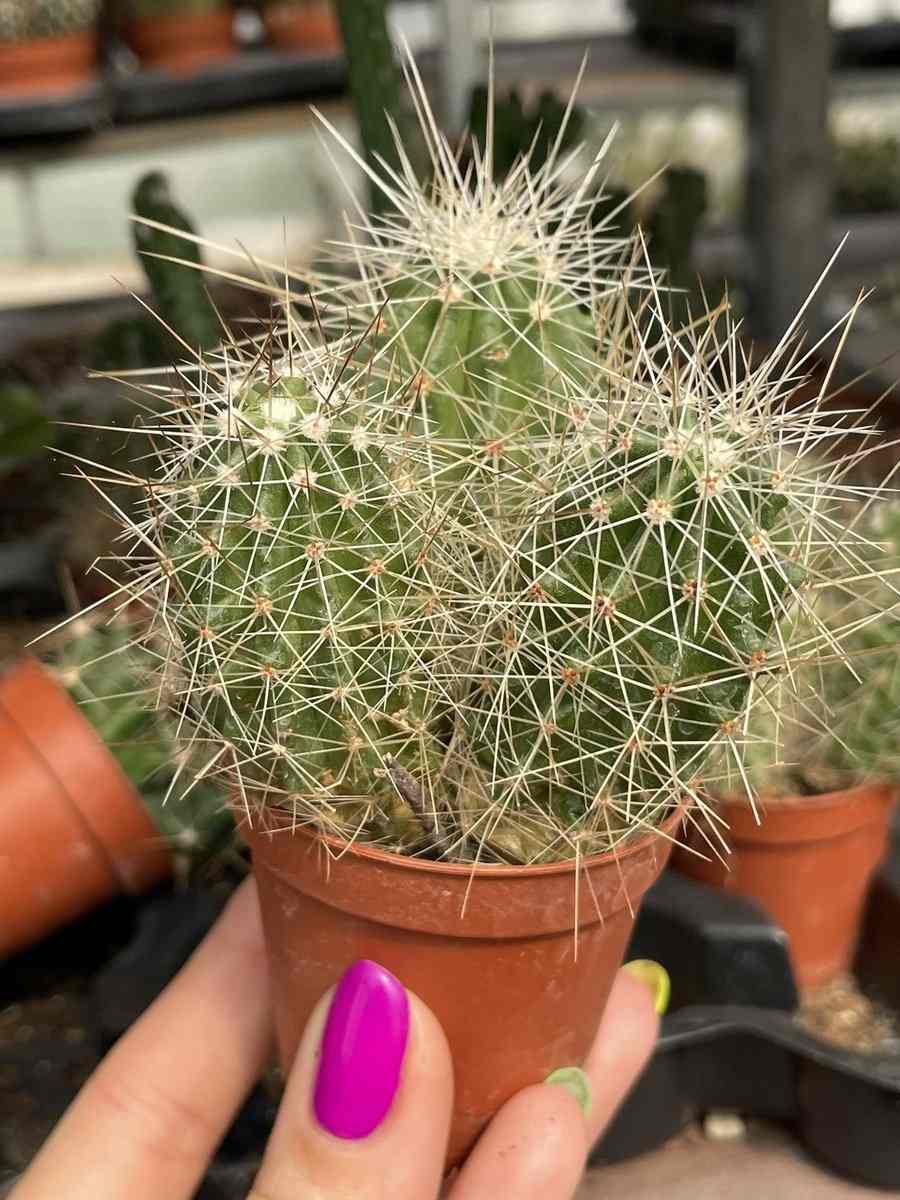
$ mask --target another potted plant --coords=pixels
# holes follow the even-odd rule
[[[0,0],[0,98],[35,94],[56,95],[74,91],[90,82],[96,72],[97,48],[96,22],[99,10],[99,0]]]
[[[666,327],[653,278],[624,243],[591,224],[598,158],[580,189],[559,191],[560,156],[552,150],[534,174],[524,164],[497,183],[487,153],[467,179],[425,109],[424,129],[434,157],[430,182],[377,176],[393,213],[371,221],[312,292],[313,328],[300,325],[286,297],[285,323],[251,346],[222,348],[171,394],[171,409],[148,428],[157,468],[142,483],[146,508],[122,546],[134,599],[150,607],[154,634],[167,646],[162,695],[187,746],[199,748],[229,789],[252,851],[270,956],[281,1057],[289,1063],[313,1004],[355,959],[374,958],[427,1000],[441,1021],[455,1058],[456,1108],[447,1161],[458,1162],[496,1108],[517,1089],[581,1058],[591,1040],[643,894],[662,868],[688,807],[703,808],[707,766],[722,749],[740,760],[742,721],[796,652],[779,621],[788,610],[812,611],[810,583],[842,572],[858,536],[834,523],[841,489],[812,453],[841,417],[783,404],[798,364],[784,353],[745,373],[727,314],[681,334]],[[804,658],[839,644],[840,631],[803,636]],[[838,535],[847,559],[828,554]]]
[[[235,52],[233,32],[233,12],[227,0],[134,0],[131,12],[132,16],[126,32],[127,39],[144,67],[162,70],[177,74],[189,74],[231,57]]]
[[[338,21],[330,0],[271,0],[264,7],[265,24],[272,44],[279,49],[294,51],[312,51],[335,54],[340,52],[342,43]]]
[[[900,589],[900,508],[881,503],[868,511],[859,527],[885,575],[855,584],[851,595],[841,590],[824,595],[820,613],[826,624],[853,629],[844,641],[844,653],[800,669],[794,681],[776,693],[770,706],[760,706],[748,727],[746,766],[757,796],[751,804],[745,796],[725,797],[718,806],[730,854],[710,831],[695,827],[673,858],[679,870],[691,877],[755,900],[786,932],[797,984],[806,989],[824,984],[852,965],[870,881],[886,852],[890,814],[900,782]]]
[[[155,885],[174,869],[183,871],[225,848],[232,823],[222,792],[196,776],[201,763],[186,761],[163,714],[148,711],[143,696],[155,655],[145,643],[135,642],[136,626],[120,619],[109,625],[81,618],[67,629],[66,640],[46,666],[31,657],[15,662],[0,677],[0,860],[0,959],[15,953],[119,892],[138,893]]]

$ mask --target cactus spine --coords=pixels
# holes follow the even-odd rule
[[[681,334],[667,327],[652,274],[591,221],[599,156],[574,194],[559,182],[569,162],[557,146],[535,172],[523,160],[501,182],[493,178],[490,140],[469,176],[463,175],[418,96],[433,161],[432,182],[423,190],[399,147],[400,175],[375,176],[393,211],[349,238],[333,281],[315,295],[315,329],[303,329],[293,317],[248,352],[223,348],[173,396],[170,414],[152,424],[160,470],[146,483],[147,511],[135,530],[134,594],[149,602],[170,645],[165,688],[183,736],[201,743],[252,813],[273,804],[331,831],[461,860],[542,861],[609,849],[635,830],[650,828],[688,796],[699,802],[715,755],[723,749],[740,765],[746,714],[776,674],[839,644],[841,630],[824,630],[812,600],[828,575],[859,575],[864,540],[844,530],[837,556],[835,508],[849,492],[813,453],[836,432],[816,404],[784,405],[805,360],[784,348],[750,371],[726,314]],[[808,630],[795,646],[785,632],[790,611],[802,613]]]

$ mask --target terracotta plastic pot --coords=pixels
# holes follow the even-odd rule
[[[689,877],[735,893],[758,903],[787,933],[791,958],[799,987],[819,986],[851,966],[870,880],[886,851],[890,809],[895,795],[892,789],[873,783],[848,790],[823,795],[781,799],[761,806],[759,825],[746,802],[725,803],[720,810],[730,830],[731,853],[724,862],[712,856],[707,862],[682,847],[676,849],[672,864]],[[687,838],[687,846],[710,856],[713,852],[695,829]]]
[[[141,893],[171,871],[171,857],[136,791],[73,701],[37,661],[25,658],[0,677],[0,958],[13,954],[120,892]]]
[[[201,13],[176,13],[137,20],[129,26],[128,41],[144,67],[163,69],[176,74],[192,74],[210,64],[230,58],[235,52],[233,33],[233,15],[229,7]]]
[[[313,1006],[355,960],[368,957],[386,967],[433,1009],[448,1036],[455,1069],[455,1105],[447,1166],[458,1164],[495,1111],[521,1087],[543,1080],[553,1069],[581,1063],[593,1039],[643,895],[669,858],[670,836],[684,815],[676,812],[659,833],[649,834],[618,852],[583,861],[577,874],[574,862],[532,867],[479,867],[440,864],[328,841],[338,858],[328,855],[322,838],[303,830],[293,831],[272,814],[268,830],[241,828],[252,852],[273,981],[276,1022],[282,1063],[289,1066]]]
[[[76,90],[90,82],[96,73],[97,41],[94,29],[16,43],[0,42],[0,96],[45,94],[57,95]]]
[[[337,53],[343,48],[339,24],[330,0],[309,0],[303,4],[292,3],[272,4],[265,9],[265,23],[272,44],[280,49]]]

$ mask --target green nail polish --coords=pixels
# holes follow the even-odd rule
[[[654,960],[634,960],[625,964],[623,969],[648,987],[653,997],[654,1005],[657,1014],[661,1015],[665,1013],[668,1007],[671,991],[671,984],[669,975],[663,966]]]
[[[571,1093],[575,1098],[585,1116],[589,1115],[592,1105],[592,1098],[590,1081],[584,1071],[577,1067],[566,1067],[555,1070],[546,1078],[545,1084],[561,1086]]]

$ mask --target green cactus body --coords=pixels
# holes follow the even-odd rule
[[[380,354],[389,358],[392,377],[405,376],[411,408],[422,417],[418,427],[435,437],[457,441],[459,458],[466,461],[507,434],[542,436],[557,426],[556,411],[563,403],[564,382],[595,363],[596,336],[589,316],[560,284],[541,278],[527,261],[516,275],[499,281],[480,271],[471,277],[430,271],[389,285],[380,321],[387,328],[380,340]]]
[[[440,768],[433,729],[440,707],[437,694],[422,682],[421,648],[428,625],[429,580],[417,559],[426,536],[426,510],[421,489],[412,487],[404,455],[386,445],[372,446],[351,405],[324,407],[298,377],[243,388],[229,406],[209,415],[199,451],[190,453],[187,494],[180,483],[161,503],[175,511],[162,525],[167,567],[180,590],[166,610],[180,636],[180,659],[190,674],[182,686],[202,697],[202,721],[230,743],[246,798],[265,792],[289,804],[297,793],[333,797],[343,818],[394,792],[384,773],[385,758],[415,749],[414,760]]]
[[[160,469],[146,484],[146,511],[134,530],[134,593],[156,610],[155,634],[170,644],[166,694],[182,738],[200,744],[252,815],[275,805],[325,830],[463,861],[549,861],[612,848],[691,798],[699,805],[721,750],[741,769],[745,716],[800,647],[807,660],[840,644],[841,628],[824,630],[808,597],[831,576],[858,576],[865,539],[840,528],[833,511],[850,497],[814,453],[835,431],[816,406],[785,404],[796,364],[783,354],[748,369],[732,323],[715,315],[684,332],[668,328],[650,268],[593,222],[598,159],[575,190],[560,183],[563,164],[553,149],[534,174],[523,161],[497,183],[482,157],[466,175],[425,118],[434,171],[424,189],[411,170],[384,182],[394,210],[339,248],[333,278],[313,288],[314,328],[301,327],[287,303],[285,325],[246,349],[229,345],[214,353],[151,427]],[[806,622],[800,643],[787,620],[793,611]]]

